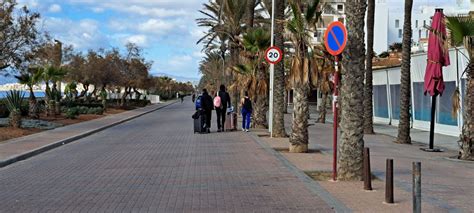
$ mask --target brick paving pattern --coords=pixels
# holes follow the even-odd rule
[[[276,158],[243,133],[239,132],[196,135],[192,134],[192,104],[177,104],[117,126],[70,144],[0,169],[0,212],[330,212],[334,211],[322,199],[308,189],[303,182]]]

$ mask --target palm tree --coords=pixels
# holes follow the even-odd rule
[[[246,17],[246,12],[248,4],[248,0],[220,0],[214,1],[208,4],[204,4],[205,10],[201,11],[207,17],[202,19],[197,19],[198,25],[204,27],[209,27],[208,31],[205,36],[198,41],[198,43],[207,40],[206,47],[211,47],[212,42],[217,38],[220,40],[221,56],[225,57],[225,50],[229,49],[230,53],[230,63],[228,63],[228,67],[232,67],[235,65],[239,64],[240,53],[241,49],[241,35],[245,30],[244,22]],[[234,93],[233,94],[234,105],[237,105],[238,94]],[[223,44],[227,41],[227,45]]]
[[[61,96],[57,88],[57,82],[63,78],[66,74],[65,70],[60,68],[56,68],[52,66],[48,66],[41,69],[41,80],[45,83],[46,87],[45,92],[45,99],[48,109],[47,114],[49,115],[58,114],[59,109],[58,111],[56,104],[56,103],[60,103],[59,102]],[[50,85],[51,81],[53,85],[51,89]]]
[[[412,31],[411,20],[412,12],[413,0],[405,0],[405,8],[404,27],[403,31],[402,52],[401,80],[400,91],[400,119],[398,131],[398,136],[396,140],[397,143],[406,144],[411,144],[410,130],[410,126],[411,90],[411,74],[410,69],[411,61]]]
[[[268,105],[269,77],[267,68],[268,68],[267,64],[264,61],[265,50],[270,46],[270,34],[262,28],[257,28],[248,31],[243,37],[242,43],[244,48],[243,54],[245,57],[241,61],[245,63],[237,65],[234,69],[237,73],[238,81],[235,81],[236,85],[232,85],[232,88],[238,88],[248,90],[250,95],[255,103],[254,105],[253,120],[253,124],[255,128],[267,128],[267,123],[266,114],[268,109]]]
[[[362,178],[363,159],[362,156],[364,144],[363,135],[363,104],[364,96],[363,92],[364,86],[365,58],[365,43],[364,26],[366,7],[366,0],[346,0],[346,24],[348,31],[347,45],[342,56],[342,77],[341,96],[339,101],[341,108],[341,119],[340,123],[341,131],[340,142],[338,151],[339,155],[338,162],[338,179],[343,180],[358,180]]]
[[[474,19],[471,17],[447,17],[448,22],[447,26],[451,33],[454,47],[464,45],[469,57],[469,63],[465,71],[467,75],[467,83],[466,92],[464,99],[463,120],[464,120],[461,138],[461,145],[459,153],[459,159],[473,159],[474,139]]]
[[[297,0],[291,0],[290,3],[292,16],[287,23],[287,29],[295,50],[294,56],[292,58],[292,62],[290,74],[290,81],[294,87],[295,97],[292,126],[292,132],[290,138],[290,152],[294,152],[299,153],[308,151],[308,114],[309,116],[308,96],[310,89],[309,83],[310,79],[310,66],[308,50],[311,46],[311,40],[312,36],[310,34],[311,30],[315,28],[317,22],[320,18],[321,14],[318,10],[319,0],[314,0],[307,3]]]
[[[373,123],[373,81],[372,60],[374,56],[373,48],[374,44],[374,38],[375,4],[375,0],[368,0],[367,25],[367,44],[366,67],[365,76],[364,99],[364,134],[374,134]]]
[[[224,83],[224,79],[221,77],[223,73],[223,65],[221,57],[219,52],[217,51],[209,51],[211,52],[207,52],[205,56],[201,62],[199,68],[200,73],[203,74],[203,78],[204,82],[202,82],[201,87],[204,88],[216,88],[220,85]]]
[[[15,76],[16,79],[18,79],[19,83],[27,86],[29,91],[29,116],[34,119],[38,119],[39,117],[39,110],[33,88],[36,84],[40,82],[41,72],[37,69],[33,68],[29,68],[27,72],[22,72],[19,76]]]
[[[274,74],[274,94],[273,129],[273,137],[287,137],[284,123],[285,105],[286,105],[285,98],[286,91],[285,86],[285,67],[282,58],[282,62],[275,65]],[[275,41],[275,45],[284,51],[284,30],[285,11],[286,5],[285,0],[276,0],[275,3],[276,6],[275,11],[275,33],[274,37]],[[286,56],[283,51],[282,56]]]

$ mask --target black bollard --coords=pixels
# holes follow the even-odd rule
[[[387,159],[386,164],[386,181],[385,198],[385,202],[389,204],[393,204],[394,202],[394,195],[393,186],[394,188],[393,181],[393,159]]]
[[[421,162],[413,162],[413,212],[416,213],[421,213]]]
[[[372,186],[371,181],[372,180],[370,164],[370,152],[368,147],[364,148],[364,190],[372,190]]]

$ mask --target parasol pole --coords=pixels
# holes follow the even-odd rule
[[[432,97],[432,101],[431,116],[430,130],[429,147],[430,150],[434,150],[434,133],[435,121],[436,103],[438,94],[436,91],[435,93]]]
[[[434,136],[435,122],[436,105],[438,93],[438,91],[436,91],[437,85],[439,80],[435,80],[435,84],[434,89],[435,87],[435,93],[432,97],[431,118],[430,126],[429,145],[429,149],[424,151],[440,152],[438,151],[442,151],[438,149],[434,149]],[[435,9],[435,12],[441,12],[444,10],[442,9],[439,8]]]

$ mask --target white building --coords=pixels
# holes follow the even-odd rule
[[[401,43],[403,36],[404,10],[404,1],[384,0],[376,0],[374,35],[374,51],[378,54],[387,51],[389,46],[394,43]],[[429,32],[425,27],[431,25],[431,19],[438,5],[425,1],[427,2],[415,2],[412,12],[412,29],[413,33],[412,37],[413,47],[414,51],[427,49],[427,40]],[[340,21],[345,24],[345,0],[329,0],[324,2],[326,6],[322,13],[322,21],[318,27],[317,32],[314,32],[314,38],[313,43],[317,44],[322,42],[326,28],[332,21]],[[449,6],[443,5],[438,6],[444,9],[445,14],[450,15],[467,14],[469,10],[463,0],[457,0],[455,4]],[[474,11],[474,0],[470,0],[471,11]]]
[[[462,104],[466,91],[466,75],[461,76],[468,63],[468,59],[454,49],[450,49],[450,55],[451,65],[443,68],[443,76],[446,86],[442,96],[437,98],[436,119],[435,133],[438,133],[453,136],[459,136],[461,132],[463,121],[462,112],[459,110],[455,117],[452,114],[452,97],[457,87],[461,95],[460,100]],[[399,122],[400,112],[400,88],[401,66],[387,68],[380,68],[374,69],[373,78],[373,97],[374,121],[377,123],[387,124],[397,126]],[[411,66],[411,104],[412,124],[413,128],[423,130],[429,130],[430,125],[431,99],[430,95],[424,96],[424,76],[427,63],[427,53],[418,53],[412,55]],[[461,49],[462,53],[466,54],[465,50]]]

